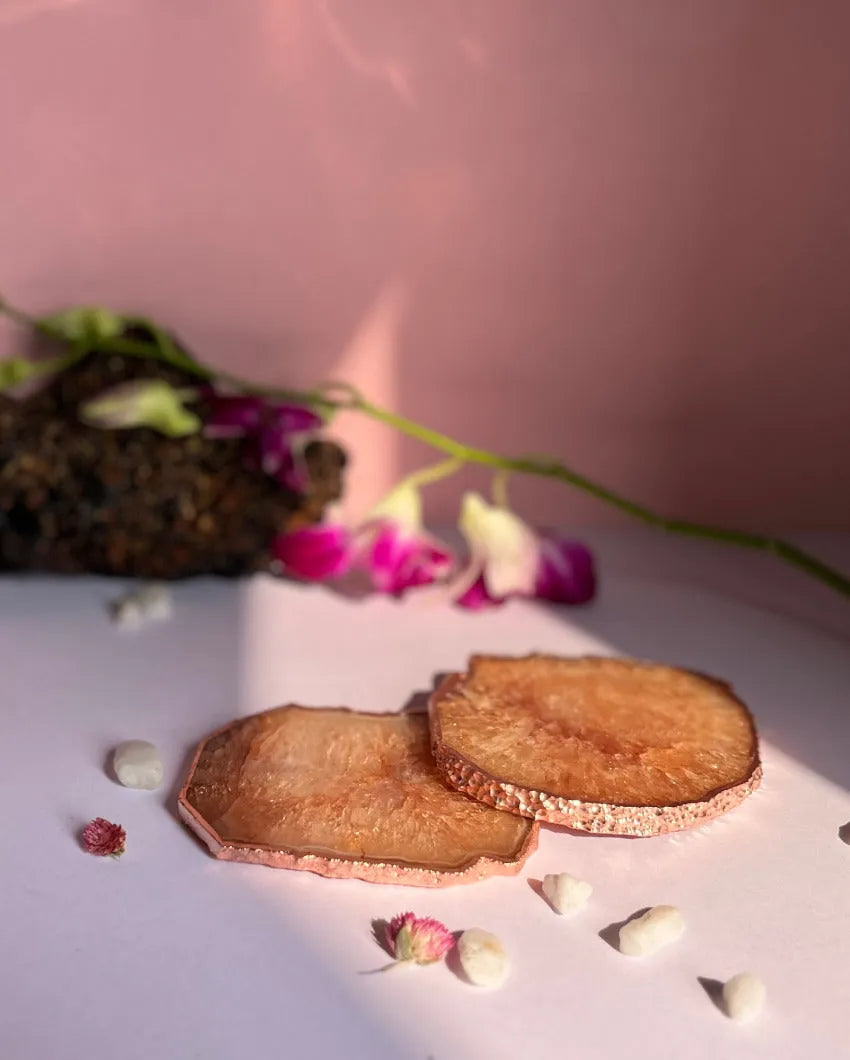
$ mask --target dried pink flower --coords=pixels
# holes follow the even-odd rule
[[[99,856],[109,856],[118,857],[125,852],[126,834],[123,827],[99,817],[92,820],[85,828],[82,833],[82,842],[86,852]]]
[[[411,911],[394,917],[387,927],[386,940],[390,951],[395,960],[400,962],[411,961],[417,964],[428,964],[440,961],[452,948],[455,943],[452,933],[440,922],[432,918],[418,918]]]

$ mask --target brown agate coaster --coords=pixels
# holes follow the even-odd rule
[[[757,788],[762,776],[755,725],[749,711],[725,683],[680,669],[611,658],[565,659],[535,654],[525,658],[473,656],[467,673],[447,676],[430,700],[431,745],[439,770],[449,784],[486,804],[520,815],[584,831],[611,835],[650,836],[698,825],[735,807]]]
[[[517,873],[537,844],[538,826],[469,799],[444,785],[430,754],[428,722],[424,715],[359,713],[342,709],[316,709],[288,706],[233,722],[202,742],[178,801],[181,816],[219,858],[311,871],[326,876],[433,887],[478,880],[492,875]]]

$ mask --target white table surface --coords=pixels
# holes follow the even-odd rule
[[[597,543],[606,576],[598,603],[584,610],[551,610],[525,602],[477,615],[379,599],[356,603],[315,587],[294,587],[262,577],[238,584],[201,581],[176,587],[174,622],[122,635],[106,621],[104,606],[120,587],[102,580],[0,579],[0,671],[3,681],[0,777],[3,850],[0,866],[0,1056],[5,1060],[373,1058],[688,1058],[837,1058],[850,1056],[850,848],[838,835],[850,818],[850,640],[850,605],[763,561],[665,543],[665,551],[639,535],[600,535]],[[438,891],[379,886],[214,861],[177,820],[173,809],[189,751],[203,735],[231,718],[292,700],[375,710],[398,709],[440,671],[461,667],[470,650],[519,653],[535,650],[620,652],[696,667],[731,679],[757,715],[763,739],[766,783],[744,806],[702,831],[648,840],[579,837],[546,829],[522,876]],[[513,956],[513,975],[501,992],[476,991],[441,966],[362,976],[386,959],[370,937],[370,920],[408,909],[442,918],[453,930],[476,925],[497,932]],[[598,933],[643,907],[663,902],[681,907],[689,927],[682,941],[650,960],[620,956]],[[168,783],[157,793],[124,790],[104,770],[110,747],[131,736],[153,740],[162,749]],[[756,972],[768,983],[768,1007],[758,1024],[735,1026],[714,1007],[698,978],[723,979],[744,969]],[[596,889],[588,909],[572,920],[556,918],[527,882],[564,869],[590,880]],[[87,857],[76,843],[79,826],[99,814],[126,826],[129,850],[120,861]]]

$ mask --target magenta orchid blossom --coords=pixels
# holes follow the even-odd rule
[[[282,564],[285,573],[300,580],[311,581],[323,581],[341,577],[348,573],[352,566],[356,555],[355,539],[350,529],[340,523],[331,522],[302,528],[277,536],[272,548],[274,558]]]
[[[451,571],[454,563],[454,555],[442,542],[428,534],[423,528],[421,493],[415,485],[410,481],[402,483],[388,494],[376,507],[361,532],[363,538],[362,563],[369,572],[374,586],[378,591],[396,596],[402,595],[406,590],[440,581]]]
[[[338,578],[354,570],[366,570],[376,591],[399,597],[412,588],[448,582],[448,597],[469,611],[499,605],[512,596],[533,597],[563,604],[582,604],[594,598],[596,584],[593,557],[584,545],[548,532],[537,532],[506,507],[488,504],[476,492],[464,495],[459,525],[470,549],[466,567],[449,582],[456,560],[451,550],[423,528],[421,495],[414,476],[394,488],[358,527],[351,528],[338,521],[304,528],[278,537],[273,552],[288,574],[303,580],[321,581]]]
[[[379,592],[400,597],[409,589],[430,584],[444,578],[454,566],[454,555],[444,544],[426,532],[422,524],[422,506],[419,490],[413,481],[406,480],[388,494],[361,524],[353,528],[334,521],[316,526],[303,528],[280,536],[274,544],[274,555],[284,566],[287,573],[304,580],[324,580],[341,577],[354,569],[367,571],[374,588]]]
[[[595,573],[592,555],[584,545],[549,533],[538,533],[506,507],[489,504],[477,493],[466,493],[463,499],[459,524],[469,548],[469,563],[456,579],[451,591],[452,598],[461,606],[471,610],[499,605],[512,596],[536,597],[558,603],[577,604],[588,602],[595,595]]]
[[[223,394],[207,387],[204,395],[207,405],[205,432],[214,437],[249,437],[254,445],[253,455],[262,470],[288,488],[297,491],[305,489],[307,476],[303,456],[307,444],[323,425],[322,418],[309,408],[295,405],[276,403],[257,396]]]

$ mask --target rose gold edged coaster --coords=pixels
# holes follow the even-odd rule
[[[310,871],[324,876],[438,888],[518,872],[537,844],[539,825],[474,802],[445,785],[431,758],[427,718],[415,714],[379,715],[345,710],[288,706],[236,721],[202,741],[178,800],[181,817],[218,858]]]
[[[474,656],[467,673],[448,675],[431,697],[429,711],[433,756],[446,783],[485,804],[523,816],[591,833],[628,836],[658,835],[702,824],[737,806],[760,785],[762,774],[755,726],[749,711],[725,683],[689,671],[619,659],[540,656],[509,658]]]

